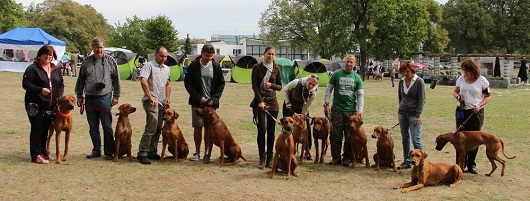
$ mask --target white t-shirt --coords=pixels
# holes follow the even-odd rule
[[[465,81],[464,75],[462,75],[457,79],[456,83],[456,87],[460,87],[460,95],[463,95],[465,104],[465,110],[470,110],[476,108],[476,107],[484,98],[483,94],[483,90],[489,88],[489,83],[487,79],[483,76],[479,76],[477,80],[474,82],[470,84]],[[458,107],[460,104],[460,102],[458,102]]]

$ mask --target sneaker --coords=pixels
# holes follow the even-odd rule
[[[101,157],[101,153],[91,152],[93,153],[90,153],[89,155],[85,156],[89,159],[100,157]]]
[[[113,154],[106,154],[105,156],[105,160],[113,160],[114,156],[113,158]]]
[[[47,164],[50,162],[44,158],[43,155],[38,155],[35,160],[36,163],[41,164]]]
[[[196,161],[200,159],[200,153],[195,153],[188,159],[191,161]]]
[[[156,161],[160,160],[161,156],[157,154],[153,154],[155,155],[148,155],[148,158],[151,160],[155,160]]]
[[[45,156],[44,154],[44,159],[49,160],[53,160],[54,159],[52,155],[50,154],[46,154]]]
[[[142,164],[146,165],[151,164],[151,162],[147,156],[137,156],[137,160]]]
[[[342,165],[348,167],[350,166],[351,162],[351,160],[346,158],[342,160]]]
[[[406,163],[402,163],[401,165],[396,168],[399,170],[407,169],[411,168],[411,165]]]
[[[473,174],[478,174],[478,171],[476,167],[468,167],[468,170],[465,172]]]
[[[338,165],[342,163],[338,160],[333,160],[327,164],[332,165]]]

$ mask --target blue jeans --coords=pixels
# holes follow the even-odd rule
[[[86,111],[87,119],[89,126],[89,131],[93,146],[92,152],[101,154],[101,140],[99,128],[100,121],[102,126],[104,135],[104,155],[110,155],[114,154],[114,139],[112,125],[112,120],[111,111],[112,101],[111,92],[105,95],[99,96],[86,95],[85,104],[90,106],[85,107]],[[96,108],[89,107],[91,106],[96,107]]]
[[[418,149],[423,150],[423,148],[421,142],[421,116],[419,122],[417,126],[413,126],[413,121],[415,117],[414,115],[410,115],[400,114],[398,112],[398,116],[400,127],[402,139],[403,149],[403,159],[404,157],[403,163],[410,164],[412,163],[411,156],[410,158],[410,153],[411,149],[410,144],[411,139],[412,139],[412,143],[415,149]]]

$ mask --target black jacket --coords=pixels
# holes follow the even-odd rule
[[[25,97],[25,103],[26,107],[29,103],[36,103],[39,107],[40,110],[53,110],[57,103],[57,98],[63,95],[64,89],[64,84],[62,74],[60,68],[57,68],[52,62],[51,67],[51,73],[50,73],[52,88],[51,93],[46,96],[42,96],[42,88],[50,88],[47,74],[45,70],[36,62],[35,62],[27,67],[23,75],[22,84],[23,88],[26,90]]]
[[[203,106],[200,103],[201,97],[202,99],[203,90],[201,78],[201,72],[200,55],[188,66],[184,81],[185,87],[189,95],[189,99],[188,104],[197,107]],[[225,82],[221,67],[218,62],[212,61],[213,69],[213,77],[211,89],[210,93],[211,97],[210,99],[213,103],[212,108],[218,108],[220,99],[225,86]]]

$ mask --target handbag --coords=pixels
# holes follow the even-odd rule
[[[35,103],[29,103],[26,107],[26,111],[28,116],[31,117],[35,117],[39,113],[39,109],[37,104]]]

